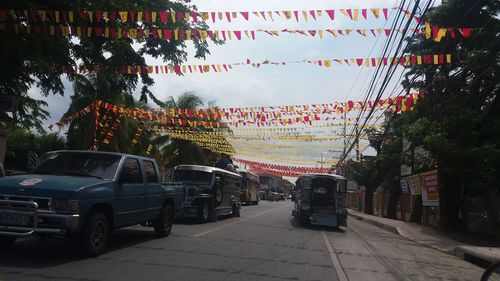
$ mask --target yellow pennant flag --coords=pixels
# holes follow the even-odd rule
[[[447,63],[451,63],[451,54],[446,54],[446,61]]]
[[[190,30],[186,30],[185,32],[186,36],[186,40],[191,40],[192,31]]]
[[[119,14],[122,24],[123,23],[127,22],[127,18],[128,12],[126,11],[120,11]]]
[[[317,32],[319,36],[320,39],[323,39],[323,30],[318,30]]]
[[[287,20],[290,20],[291,18],[291,11],[282,11],[282,12]]]
[[[139,11],[138,13],[137,11],[137,22],[142,22],[142,20],[143,12]]]
[[[437,36],[433,39],[437,42],[440,42],[444,36],[446,36],[447,29],[445,28],[439,28],[439,30]]]
[[[358,20],[359,13],[359,9],[353,9],[353,20],[356,21]]]
[[[201,12],[200,14],[203,21],[207,21],[209,18],[209,13],[207,12]]]
[[[174,35],[174,40],[177,40],[175,41],[179,40],[179,30],[178,29],[174,29],[173,31]]]
[[[68,11],[69,22],[72,23],[73,23],[74,19],[74,15],[73,11]]]
[[[417,65],[421,65],[422,63],[422,56],[421,55],[417,55]]]
[[[323,63],[324,66],[328,68],[330,68],[332,66],[331,61],[332,60],[324,60]]]
[[[93,12],[91,11],[86,12],[88,13],[89,19],[92,24],[93,22]]]
[[[426,22],[425,24],[425,28],[424,33],[425,31],[425,37],[426,39],[430,39],[431,35],[431,27],[429,22]]]
[[[137,38],[137,29],[135,28],[130,28],[129,30],[129,34],[130,38],[135,39]]]
[[[191,20],[190,19],[191,14],[189,12],[185,12],[184,15],[184,19],[186,22]]]
[[[374,17],[378,19],[379,18],[380,10],[379,8],[374,8],[370,9],[370,10],[374,16]]]
[[[43,23],[44,22],[46,21],[46,11],[44,10],[38,10],[38,13]]]
[[[302,14],[305,21],[306,23],[308,20],[307,11],[302,11]]]
[[[171,12],[170,14],[172,22],[175,23],[176,21],[176,12]]]
[[[151,12],[151,19],[153,23],[155,23],[157,19],[157,13],[155,12]]]
[[[55,13],[55,22],[58,23],[60,22],[60,12],[56,10]]]

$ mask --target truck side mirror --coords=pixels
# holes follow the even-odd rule
[[[221,181],[221,177],[217,176],[215,178],[215,184],[219,184]]]

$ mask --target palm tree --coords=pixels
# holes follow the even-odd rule
[[[190,164],[209,165],[209,153],[194,142],[186,140],[173,139],[167,134],[158,136],[154,140],[154,142],[158,147],[161,153],[161,159],[164,165],[171,167],[182,164]],[[165,102],[165,104],[167,109],[174,108],[187,108],[198,109],[204,105],[202,98],[193,92],[184,92],[178,97],[176,102],[173,98]]]
[[[147,140],[151,138],[151,132],[144,131],[137,145],[131,145],[132,140],[139,125],[137,121],[126,117],[117,115],[105,109],[99,110],[100,118],[100,123],[108,127],[100,128],[96,128],[96,120],[93,112],[72,120],[69,125],[67,136],[68,144],[68,148],[73,149],[90,149],[94,144],[94,139],[97,138],[98,142],[98,150],[120,152],[138,154],[145,154],[148,144]],[[117,73],[100,73],[89,75],[77,75],[73,83],[74,94],[71,98],[71,102],[67,111],[63,116],[63,119],[68,117],[90,105],[97,99],[103,100],[121,106],[132,108],[147,108],[145,104],[134,99],[131,93],[121,91],[117,85],[120,81]],[[102,143],[116,118],[120,120],[119,127],[113,130],[114,136],[108,144]]]

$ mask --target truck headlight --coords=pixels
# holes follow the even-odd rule
[[[79,200],[71,200],[67,199],[53,198],[51,204],[51,209],[57,212],[67,212],[75,214],[80,212]]]

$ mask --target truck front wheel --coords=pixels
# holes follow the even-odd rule
[[[89,214],[89,215],[82,232],[79,238],[80,249],[82,253],[86,256],[98,256],[103,252],[107,245],[109,237],[109,223],[108,219],[106,215],[98,211],[97,211]]]
[[[173,223],[173,214],[172,207],[169,205],[164,205],[161,212],[158,217],[154,222],[154,229],[156,236],[160,238],[165,237],[169,235],[171,231]]]
[[[10,236],[0,236],[0,247],[1,249],[5,249],[11,247],[15,242],[16,241],[16,237]]]

